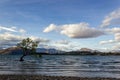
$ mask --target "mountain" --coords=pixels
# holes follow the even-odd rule
[[[0,50],[0,54],[19,54],[23,53],[21,49],[17,47],[11,47],[9,48]]]
[[[94,50],[87,48],[81,48],[80,51],[85,51],[92,52]]]
[[[88,52],[95,53],[99,53],[101,52],[97,50],[93,50],[89,48],[81,48],[80,51],[83,52]]]
[[[112,50],[111,52],[115,53],[116,52],[120,52],[120,50]]]
[[[37,47],[36,52],[40,53],[44,53],[55,54],[60,54],[65,52],[63,51],[62,51],[52,48],[47,49],[45,48],[38,48]]]

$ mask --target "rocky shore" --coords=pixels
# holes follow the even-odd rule
[[[120,79],[114,78],[97,78],[99,77],[94,78],[80,77],[73,77],[59,76],[50,76],[36,75],[0,75],[0,80],[120,80]]]

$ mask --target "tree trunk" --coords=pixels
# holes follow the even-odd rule
[[[26,54],[26,50],[24,49],[23,49],[23,55],[21,56],[19,61],[24,61],[24,57],[28,54]]]
[[[24,55],[20,57],[20,61],[24,61],[24,59],[23,59],[26,55],[24,53]]]

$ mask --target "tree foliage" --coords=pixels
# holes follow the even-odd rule
[[[29,54],[35,53],[37,46],[38,48],[39,41],[33,41],[33,40],[29,38],[25,38],[27,39],[23,39],[19,44],[18,42],[17,47],[20,47],[23,51],[24,52],[22,58],[21,56],[20,61],[23,61],[23,57]]]

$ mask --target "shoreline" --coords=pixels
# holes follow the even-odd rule
[[[106,78],[96,77],[90,78],[92,77],[77,77],[63,76],[53,76],[39,75],[26,75],[12,74],[3,74],[1,75],[0,73],[0,80],[120,80],[120,78]]]

